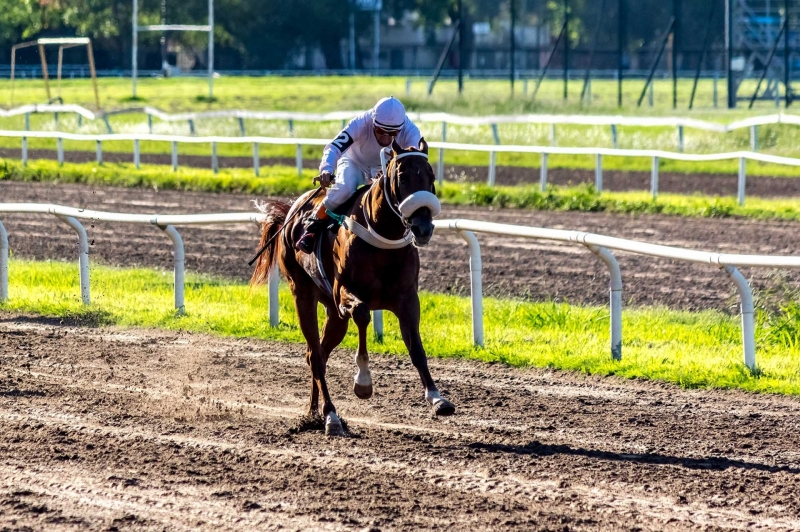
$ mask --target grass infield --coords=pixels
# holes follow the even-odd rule
[[[758,311],[756,337],[758,371],[751,373],[743,364],[739,318],[715,311],[688,313],[655,308],[631,308],[623,312],[623,360],[611,361],[609,342],[609,315],[606,307],[579,307],[564,303],[535,303],[485,298],[485,348],[477,348],[471,344],[471,310],[469,298],[421,293],[422,339],[429,356],[467,358],[520,366],[548,367],[593,374],[667,381],[689,388],[722,388],[799,395],[800,386],[800,307],[791,305],[774,314]],[[11,259],[9,300],[0,310],[65,318],[82,324],[151,327],[302,343],[291,296],[285,283],[280,290],[280,325],[275,330],[267,326],[267,289],[222,279],[192,274],[186,276],[186,314],[178,317],[172,307],[172,273],[162,270],[113,268],[95,264],[91,266],[92,305],[81,305],[75,264],[51,261],[37,262]],[[406,354],[395,317],[388,312],[385,318],[385,340],[370,339],[371,352]],[[342,345],[353,350],[357,346],[356,328],[352,326]]]

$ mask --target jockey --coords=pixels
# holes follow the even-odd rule
[[[297,243],[296,248],[306,253],[313,252],[316,237],[331,223],[327,211],[332,211],[347,201],[355,192],[359,186],[370,182],[381,169],[380,151],[389,146],[395,138],[401,146],[418,146],[421,138],[420,130],[406,115],[404,107],[398,99],[392,96],[379,100],[373,108],[353,118],[334,140],[325,146],[319,170],[320,174],[313,181],[326,189],[330,187],[317,212],[307,220],[304,233]],[[335,167],[335,180],[333,174]]]

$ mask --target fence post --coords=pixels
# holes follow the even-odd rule
[[[753,124],[750,128],[750,147],[751,151],[756,152],[758,151],[758,145],[757,126]]]
[[[498,127],[496,123],[492,123],[494,124],[491,124],[492,132],[495,144],[499,145],[501,143],[498,130]]]
[[[253,164],[255,176],[258,177],[260,176],[260,164],[259,147],[259,143],[253,142]]]
[[[216,141],[211,143],[212,157],[212,169],[214,174],[217,174],[219,170],[218,163],[217,149],[217,145]]]
[[[550,128],[550,142],[551,146],[556,146],[557,142],[556,137],[556,125],[555,123],[551,123]]]
[[[7,233],[2,223],[0,221],[0,304],[5,303],[8,299],[8,253],[9,247]]]
[[[279,326],[279,272],[277,264],[270,269],[268,276],[268,296],[269,318],[270,327],[274,328]]]
[[[189,119],[188,122],[190,129],[190,133],[191,135],[195,135],[196,131],[195,130],[195,124],[193,119]]]
[[[64,162],[63,140],[60,136],[57,140],[57,158],[59,166],[63,166]]]
[[[140,151],[139,140],[135,138],[134,143],[134,161],[135,167],[136,169],[140,169]]]
[[[22,162],[24,166],[27,166],[28,162],[28,146],[27,137],[22,137]]]
[[[480,247],[479,243],[474,233],[470,231],[459,230],[459,234],[468,244],[470,255],[470,274],[471,290],[473,344],[480,347],[484,346],[483,310],[482,299],[482,267]]]
[[[744,205],[745,197],[746,171],[746,159],[740,156],[739,161],[738,186],[738,205]]]
[[[595,182],[595,187],[599,193],[602,191],[603,181],[602,155],[598,153],[596,156]]]
[[[158,225],[159,229],[165,232],[172,242],[174,247],[174,306],[178,315],[183,315],[185,311],[184,296],[184,269],[185,263],[184,244],[182,238],[176,229],[171,225]]]
[[[657,199],[659,183],[658,184],[659,176],[659,157],[652,157],[651,178],[651,192],[653,200]]]
[[[240,132],[241,136],[246,136],[246,133],[244,121],[242,117],[238,117],[238,120]]]
[[[618,148],[618,138],[617,125],[613,124],[609,127],[611,128],[612,144],[613,148],[616,149]]]
[[[684,128],[681,124],[677,127],[678,143],[678,151],[683,153],[684,149]]]
[[[606,248],[583,243],[608,266],[610,277],[610,325],[611,351],[612,359],[617,360],[621,360],[622,337],[622,282],[621,273],[618,262],[613,254]]]
[[[496,152],[491,150],[489,159],[488,180],[488,186],[495,186],[496,170]]]
[[[382,310],[376,310],[372,312],[372,318],[373,330],[378,341],[382,343],[384,336],[384,325],[383,314]]]
[[[30,130],[30,113],[25,113],[24,118],[25,126],[25,130],[28,131]]]
[[[82,119],[83,119],[82,115],[78,114],[77,119],[77,127],[80,128],[82,127]]]
[[[756,369],[755,358],[754,317],[754,307],[752,293],[749,285],[746,280],[738,270],[732,266],[725,266],[724,269],[734,282],[740,295],[741,311],[743,348],[745,365],[752,371]]]
[[[152,134],[153,132],[153,122],[152,115],[150,114],[147,115],[148,119],[148,125],[149,133]]]
[[[546,190],[548,177],[548,154],[544,152],[541,154],[540,177],[540,188],[543,193]]]
[[[67,216],[57,215],[57,217],[66,223],[78,233],[79,243],[79,269],[81,293],[82,302],[85,306],[90,304],[90,286],[88,258],[89,252],[88,238],[85,230],[78,220],[72,217]]]
[[[98,165],[102,165],[103,163],[102,148],[102,143],[100,140],[96,141],[96,161]]]
[[[411,93],[411,89],[412,81],[408,78],[406,78],[405,85],[405,92],[406,96],[409,96]]]
[[[288,122],[288,124],[289,134],[292,135],[294,134],[294,128],[293,119],[289,119]]]
[[[298,176],[302,176],[303,166],[303,158],[302,145],[297,144],[296,149],[296,165]]]
[[[172,148],[171,152],[172,158],[172,168],[175,173],[178,169],[178,145],[177,141],[173,141],[172,144]]]
[[[439,159],[437,165],[437,176],[438,186],[441,188],[443,184],[444,166],[444,160],[445,152],[444,148],[439,148]],[[442,142],[446,142],[447,136],[447,123],[443,121],[442,124]]]

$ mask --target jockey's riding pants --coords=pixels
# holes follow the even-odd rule
[[[327,209],[332,211],[344,203],[354,194],[358,187],[369,182],[381,169],[380,166],[376,167],[371,167],[360,165],[345,155],[340,158],[337,164],[335,177],[335,181],[327,191],[327,194],[322,203]]]

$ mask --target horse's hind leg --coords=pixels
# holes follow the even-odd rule
[[[425,390],[425,399],[433,408],[433,412],[437,415],[452,415],[455,411],[455,405],[441,396],[430,374],[427,363],[427,358],[421,340],[419,332],[420,316],[420,306],[418,296],[415,292],[399,301],[397,314],[402,336],[410,355],[412,362],[418,371]]]
[[[343,434],[343,429],[330,396],[325,379],[327,357],[323,357],[319,334],[317,316],[317,299],[310,290],[305,294],[295,293],[295,302],[299,319],[301,330],[308,344],[307,360],[310,366],[312,375],[312,388],[311,401],[309,407],[309,415],[317,414],[318,402],[318,393],[322,394],[323,402],[323,415],[326,421],[326,434],[338,436]]]

